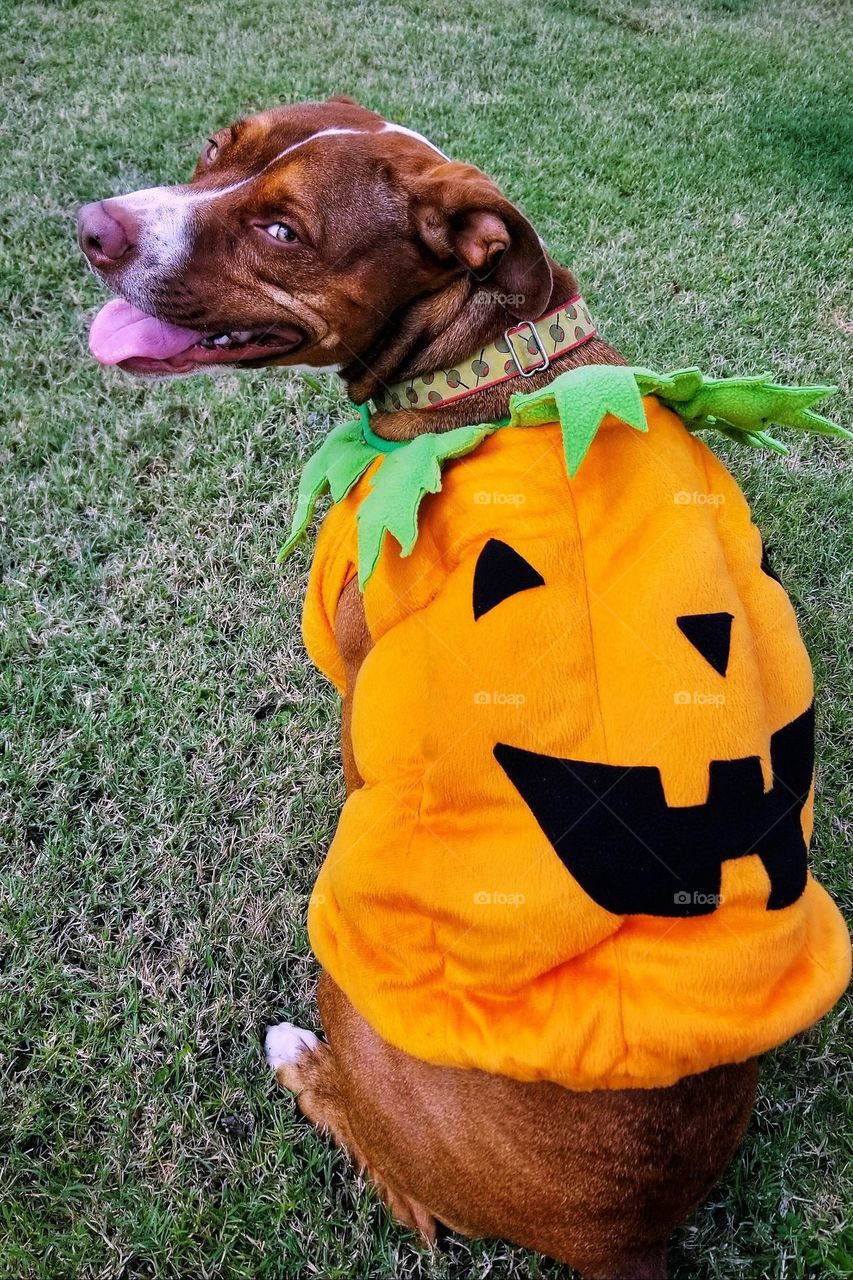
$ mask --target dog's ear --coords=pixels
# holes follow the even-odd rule
[[[552,285],[551,270],[541,241],[530,223],[489,178],[473,166],[450,161],[434,167],[417,180],[412,191],[414,218],[419,235],[428,249],[442,264],[449,265],[456,261],[478,279],[503,296],[502,300],[513,317],[533,319],[541,315],[549,301]]]

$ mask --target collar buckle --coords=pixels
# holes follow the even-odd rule
[[[528,378],[547,369],[550,363],[550,358],[544,347],[542,339],[533,321],[525,320],[505,330],[504,337],[508,347],[510,356],[520,376]],[[532,340],[538,352],[541,362],[528,369],[523,367],[514,346],[512,338],[526,328],[529,332],[529,337],[524,338],[528,344]]]

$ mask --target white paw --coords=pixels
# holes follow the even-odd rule
[[[298,1027],[288,1021],[272,1026],[268,1026],[265,1041],[265,1049],[267,1060],[273,1071],[296,1062],[303,1052],[312,1052],[319,1043],[317,1036],[309,1030]]]

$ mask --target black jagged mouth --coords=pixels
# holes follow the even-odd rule
[[[793,904],[806,889],[807,851],[800,820],[811,786],[814,763],[814,710],[810,708],[770,737],[773,786],[765,791],[760,757],[711,761],[707,801],[697,806],[668,806],[659,768],[651,766],[625,767],[542,755],[500,742],[493,748],[496,760],[530,810],[561,862],[583,890],[602,908],[620,916],[640,914],[679,918],[711,914],[721,903],[722,862],[754,854],[760,858],[771,883],[766,909],[777,910]]]

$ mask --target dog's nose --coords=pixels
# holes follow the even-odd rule
[[[88,204],[81,209],[78,215],[78,239],[81,249],[93,265],[102,269],[107,269],[126,259],[136,246],[139,227],[135,215],[118,200],[111,199]]]

